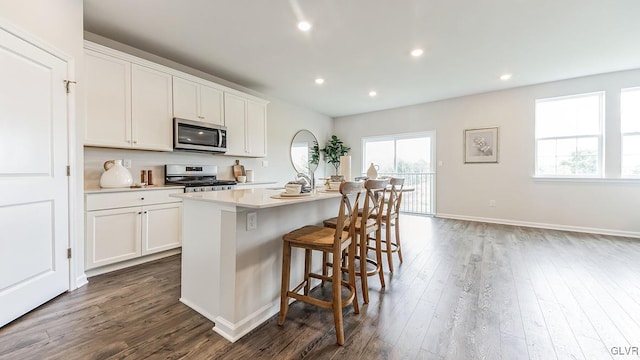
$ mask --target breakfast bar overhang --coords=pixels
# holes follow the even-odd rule
[[[336,215],[339,203],[340,194],[336,192],[320,191],[297,197],[281,197],[282,190],[256,189],[238,189],[213,192],[180,194],[172,195],[183,199],[183,229],[181,291],[180,301],[215,323],[213,330],[233,343],[274,315],[279,311],[282,253],[282,235],[294,229],[311,224],[320,225],[323,220]],[[292,283],[301,283],[304,265],[304,251],[293,251],[292,256]],[[315,269],[321,266],[321,256],[313,260]],[[246,219],[255,214],[255,229]]]

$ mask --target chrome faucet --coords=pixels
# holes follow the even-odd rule
[[[300,172],[296,174],[297,178],[304,178],[307,183],[309,184],[310,188],[311,191],[313,192],[315,188],[314,177],[313,171],[312,173],[311,171],[311,176],[301,172]]]

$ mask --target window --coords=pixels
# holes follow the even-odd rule
[[[621,122],[622,144],[622,169],[621,173],[623,177],[640,177],[640,88],[634,88],[630,89],[623,89],[621,93]]]
[[[378,175],[400,177],[405,179],[404,186],[413,189],[414,191],[404,193],[400,211],[417,214],[433,214],[434,209],[434,196],[435,176],[433,172],[433,162],[435,158],[435,133],[424,132],[418,133],[367,138],[362,139],[363,158],[362,169],[363,175],[367,173],[369,166],[373,163],[378,166]]]
[[[602,137],[604,101],[604,92],[599,92],[572,96],[537,100],[535,111],[536,167],[536,176],[572,176],[599,177],[602,173]]]

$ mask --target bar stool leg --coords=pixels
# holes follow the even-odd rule
[[[393,273],[394,269],[393,266],[392,247],[391,242],[392,244],[391,237],[391,227],[390,220],[386,225],[386,239],[385,237],[386,245],[386,250],[388,263],[389,267],[389,271]]]
[[[357,235],[359,247],[359,260],[360,264],[361,284],[363,295],[363,303],[368,305],[369,301],[368,286],[367,263],[366,258],[367,260],[367,242],[365,239],[369,237],[366,233],[364,236]]]
[[[378,265],[380,268],[378,273],[379,273],[380,282],[382,288],[385,288],[385,283],[384,276],[382,268],[383,261],[382,258],[382,230],[380,225],[376,231],[375,246],[376,244],[376,261]]]
[[[304,295],[309,296],[310,286],[309,274],[311,271],[311,265],[312,251],[309,249],[305,249],[305,273],[304,278],[305,282],[304,291]]]
[[[282,276],[281,295],[280,308],[280,312],[278,320],[278,325],[283,325],[287,314],[288,308],[288,296],[290,277],[291,246],[286,240],[283,244]]]
[[[403,261],[401,244],[400,239],[400,233],[399,228],[400,230],[399,221],[399,217],[400,219],[399,213],[395,221],[395,238],[397,246],[397,250],[399,258],[399,262],[402,263]]]
[[[324,276],[328,276],[327,261],[328,263],[328,254],[324,252],[322,254],[322,275]],[[325,281],[326,280],[321,280],[321,287],[324,287]]]
[[[339,345],[343,345],[345,340],[344,336],[343,321],[342,307],[341,284],[341,276],[340,263],[334,259],[332,269],[332,285],[333,307],[334,323],[336,331],[337,342]],[[336,256],[333,257],[336,259]]]

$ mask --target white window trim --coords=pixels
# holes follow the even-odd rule
[[[619,103],[620,111],[620,147],[619,151],[620,159],[620,167],[619,172],[622,178],[636,179],[640,179],[640,174],[636,176],[630,176],[626,175],[626,176],[622,174],[623,169],[623,165],[622,165],[624,157],[624,136],[636,136],[640,135],[640,132],[622,132],[622,103],[621,99],[624,92],[633,92],[640,91],[640,87],[631,87],[629,88],[621,88],[620,93],[620,105]]]
[[[536,99],[534,106],[534,179],[569,179],[573,181],[580,179],[606,179],[605,174],[604,152],[605,148],[604,137],[606,93],[605,90],[554,97],[548,98]],[[550,101],[555,101],[592,96],[597,94],[600,99],[599,134],[585,134],[573,136],[545,137],[537,138],[537,122],[536,111],[538,103]],[[558,175],[538,174],[538,140],[544,140],[570,138],[579,138],[582,137],[598,137],[598,157],[597,159],[598,173],[594,175],[587,174],[585,175]]]

